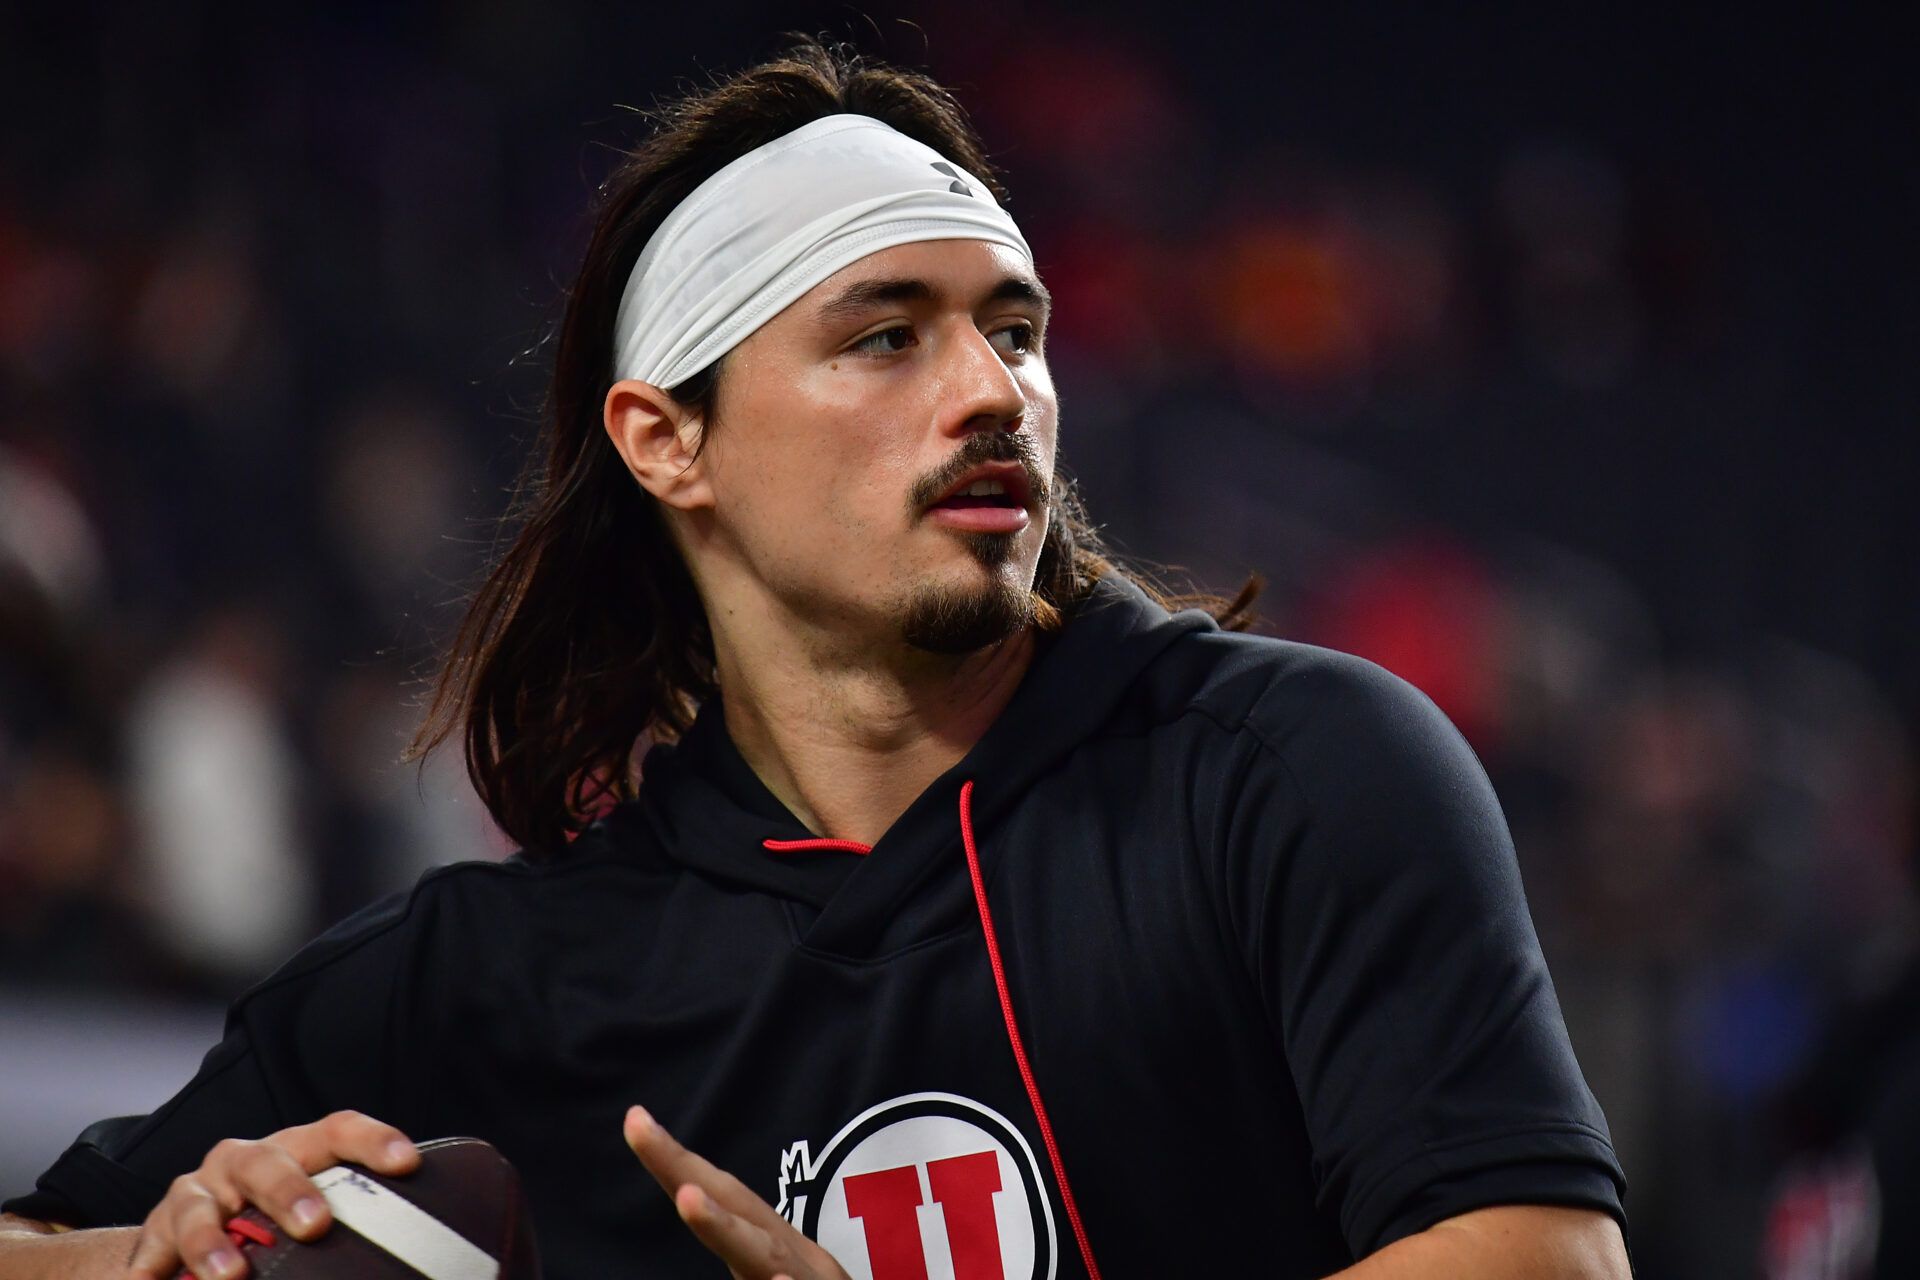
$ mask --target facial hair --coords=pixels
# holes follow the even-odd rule
[[[1005,569],[1018,553],[1018,533],[955,533],[986,573],[986,581],[974,586],[920,585],[913,588],[901,612],[900,633],[906,644],[923,651],[947,655],[966,654],[1010,638],[1034,621],[1035,604],[1030,582],[1022,585],[1009,581]],[[1038,501],[1043,521],[1050,515],[1051,489],[1039,467],[1028,438],[1022,434],[993,432],[971,436],[946,465],[914,486],[912,500],[916,514],[973,467],[988,461],[1017,461],[1026,472],[1031,493]]]
[[[950,655],[972,652],[1010,638],[1034,620],[1034,599],[1030,587],[1010,582],[1002,569],[1017,552],[1016,535],[1006,533],[960,534],[969,551],[988,572],[986,581],[973,587],[925,586],[915,589],[906,603],[901,621],[901,636],[908,645],[928,652]]]

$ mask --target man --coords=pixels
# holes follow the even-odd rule
[[[306,1175],[344,1157],[400,1173],[416,1158],[404,1135],[487,1137],[522,1170],[550,1276],[715,1275],[798,1280],[1236,1274],[1294,1277],[1622,1277],[1619,1166],[1568,1046],[1495,799],[1464,741],[1418,691],[1358,658],[1224,630],[1244,604],[1174,613],[1105,557],[1055,469],[1058,405],[1044,355],[1050,300],[962,115],[937,84],[809,45],[684,104],[613,179],[557,344],[548,451],[513,544],[473,604],[422,738],[429,747],[462,726],[476,784],[522,854],[444,868],[338,925],[237,1001],[199,1076],[157,1113],[94,1125],[11,1210],[25,1219],[0,1256],[8,1275],[164,1274],[183,1261],[204,1278],[245,1272],[220,1223],[251,1201],[302,1240],[327,1227]],[[652,736],[636,792],[626,764],[638,736]],[[1195,443],[1169,423],[1167,466]]]

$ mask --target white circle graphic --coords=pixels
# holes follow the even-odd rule
[[[1000,1280],[1053,1280],[1056,1263],[1053,1218],[1036,1161],[1023,1136],[1005,1118],[976,1102],[952,1094],[916,1094],[881,1103],[846,1126],[808,1167],[800,1224],[857,1280]]]

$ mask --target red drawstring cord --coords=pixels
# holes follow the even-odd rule
[[[1010,1046],[1027,1092],[1089,1279],[1100,1280],[1100,1273],[1080,1217],[1049,1118],[1019,1032],[984,885],[972,824],[971,807],[972,779],[963,784],[959,799],[959,814],[964,846],[976,903]],[[872,846],[853,841],[819,838],[792,840],[765,839],[762,846],[770,851],[833,850],[869,855]]]
[[[996,935],[992,921],[973,831],[970,803],[973,781],[969,780],[962,785],[959,801],[960,825],[977,907],[983,928],[988,955],[1009,1040],[1062,1195],[1062,1199],[1090,1280],[1100,1280],[1100,1274],[1066,1173],[1048,1115],[1018,1029]]]
[[[806,838],[793,840],[764,839],[762,843],[764,848],[774,852],[786,852],[810,850],[842,851],[865,855],[871,853],[871,846],[856,841],[824,838]]]
[[[276,1238],[270,1230],[258,1223],[240,1216],[229,1218],[226,1224],[227,1233],[233,1245],[242,1246],[248,1242],[269,1247],[276,1243]],[[195,1274],[183,1267],[177,1274],[177,1280],[196,1280]]]

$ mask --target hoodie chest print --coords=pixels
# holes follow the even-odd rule
[[[920,1093],[887,1100],[855,1117],[814,1156],[807,1140],[796,1141],[781,1155],[779,1212],[834,1255],[856,1280],[1051,1280],[1056,1274],[1058,1237],[1035,1155],[1019,1131],[996,1111],[970,1099],[946,1093]]]

